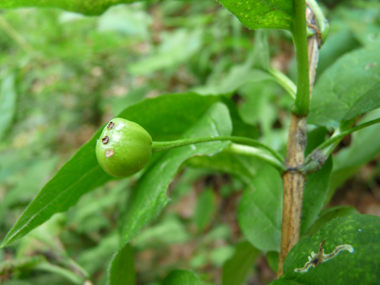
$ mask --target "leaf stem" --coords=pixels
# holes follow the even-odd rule
[[[320,144],[317,148],[313,150],[311,154],[306,158],[304,166],[300,167],[299,171],[305,174],[313,173],[319,170],[327,159],[329,155],[333,152],[336,147],[344,137],[352,133],[375,124],[380,123],[380,118],[378,118],[359,125],[348,130],[342,132],[338,128],[331,138],[327,140],[324,143]]]
[[[276,82],[280,84],[295,101],[296,98],[297,88],[293,81],[280,71],[272,68],[271,67],[268,71],[276,80]]]
[[[35,268],[35,269],[61,275],[63,277],[64,277],[72,282],[72,283],[77,284],[84,284],[85,279],[82,278],[70,271],[64,268],[60,267],[56,265],[51,264],[47,262],[43,262],[45,263],[38,264]]]
[[[285,160],[284,159],[281,154],[280,154],[271,148],[264,144],[256,140],[251,139],[243,137],[225,136],[215,136],[217,137],[211,136],[213,137],[208,137],[188,138],[179,140],[171,141],[158,142],[154,141],[152,145],[152,151],[155,152],[168,150],[179,147],[199,143],[211,142],[216,141],[230,141],[236,143],[250,146],[259,147],[265,149],[269,152],[281,163]]]
[[[286,165],[275,158],[273,156],[269,155],[267,151],[255,147],[242,145],[232,143],[226,150],[228,152],[234,153],[235,154],[239,154],[253,156],[258,158],[268,163],[274,167],[282,173],[286,171],[287,169]]]
[[[350,134],[359,130],[375,124],[380,123],[380,118],[378,118],[359,125],[352,128],[346,131],[344,131],[339,134],[332,137],[320,145],[319,144],[318,149],[322,150],[330,145],[334,142],[338,140],[340,140],[349,134]]]
[[[308,51],[307,35],[306,14],[305,16],[306,7],[305,0],[293,0],[294,12],[295,17],[293,22],[292,31],[296,54],[297,60],[297,93],[295,103],[295,108],[292,109],[293,113],[299,116],[305,116],[308,114],[309,110],[310,93],[309,88],[309,74]]]

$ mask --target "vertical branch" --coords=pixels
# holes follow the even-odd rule
[[[310,94],[309,85],[309,68],[308,53],[307,30],[305,11],[306,11],[306,5],[305,0],[293,0],[294,12],[295,17],[292,28],[292,32],[295,49],[296,53],[297,63],[297,92],[296,96],[295,105],[292,111],[295,114],[299,116],[307,116],[309,109]]]
[[[298,171],[298,167],[302,165],[304,161],[304,151],[307,143],[306,130],[306,117],[301,117],[292,113],[289,131],[286,159],[286,163],[290,169],[283,174],[283,187],[284,191],[283,196],[283,208],[282,229],[281,248],[278,269],[278,278],[283,274],[283,263],[287,254],[290,250],[297,242],[299,238],[302,206],[303,192],[305,184],[305,178],[303,174]]]
[[[299,240],[302,209],[303,194],[306,181],[306,177],[297,169],[304,164],[304,152],[307,144],[306,125],[306,117],[308,112],[309,104],[315,79],[319,53],[318,37],[315,35],[306,40],[306,35],[299,31],[293,32],[297,55],[298,79],[296,106],[296,110],[292,113],[288,136],[288,140],[286,158],[286,163],[289,168],[283,175],[283,211],[282,230],[281,249],[279,258],[278,273],[279,278],[283,273],[283,264],[286,256],[291,249]],[[314,15],[310,9],[306,9],[306,17],[305,12],[306,6],[301,7],[305,0],[299,1],[296,0],[298,7],[295,7],[296,17],[298,12],[298,18],[304,25],[297,25],[297,18],[295,24],[298,30],[306,30],[306,19],[308,24],[315,25],[315,20]],[[307,69],[305,72],[305,51],[307,58]]]

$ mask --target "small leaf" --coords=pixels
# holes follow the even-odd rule
[[[235,253],[231,258],[224,263],[223,268],[222,281],[222,285],[232,285],[230,284],[238,285],[243,284],[249,272],[253,267],[255,260],[259,257],[260,251],[254,247],[247,241],[244,241],[236,245]]]
[[[257,175],[253,178],[252,183],[254,189],[245,191],[241,200],[238,211],[238,216],[239,224],[246,238],[254,246],[260,250],[265,251],[279,251],[280,247],[281,234],[282,200],[282,180],[278,171],[266,163],[263,163],[258,169]]]
[[[0,140],[2,140],[6,132],[11,125],[15,113],[16,107],[16,98],[17,96],[15,88],[15,75],[12,73],[5,78],[2,82],[0,92]]]
[[[227,142],[212,142],[182,147],[165,152],[155,163],[148,168],[132,190],[132,193],[121,222],[122,227],[122,242],[125,243],[131,240],[138,232],[143,227],[153,220],[170,201],[166,193],[169,184],[184,161],[193,156],[200,155],[212,155],[221,151],[230,143]],[[227,107],[221,103],[215,103],[209,110],[183,137],[221,136],[231,134],[232,127]]]
[[[291,250],[285,260],[284,267],[284,274],[280,279],[289,282],[299,284],[311,285],[330,284],[338,285],[355,284],[379,284],[380,280],[379,261],[374,257],[380,250],[380,217],[367,215],[353,215],[334,219],[321,228],[319,232],[312,236],[302,238]],[[317,261],[320,247],[323,247],[324,256]],[[275,282],[271,284],[286,284],[288,283]],[[313,263],[314,260],[316,264],[306,266]]]
[[[224,6],[240,20],[242,24],[251,29],[280,29],[291,30],[291,28],[294,16],[293,11],[293,1],[289,0],[284,0],[280,1],[276,0],[268,0],[264,1],[258,0],[218,0]]]
[[[313,92],[310,108],[310,114],[308,118],[308,123],[312,124],[337,128],[342,120],[346,120],[346,112],[348,119],[354,115],[359,115],[363,113],[379,107],[379,103],[376,100],[378,94],[374,88],[380,84],[380,55],[377,46],[371,46],[366,48],[354,51],[343,56],[324,72],[318,81]],[[361,105],[355,109],[356,103]]]
[[[203,285],[203,283],[195,274],[190,271],[186,270],[174,270],[170,272],[170,273],[163,281],[161,284],[164,285]]]
[[[136,276],[134,267],[133,250],[130,244],[128,243],[115,254],[110,264],[110,267],[108,273],[108,285],[136,285]]]
[[[301,228],[301,235],[312,225],[323,207],[324,207],[326,198],[327,198],[328,194],[330,177],[332,169],[332,161],[331,156],[323,166],[322,169],[308,177],[306,182],[302,207]]]

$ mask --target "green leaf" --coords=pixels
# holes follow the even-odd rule
[[[360,47],[360,43],[356,40],[352,32],[348,28],[344,28],[344,29],[334,34],[329,34],[325,42],[320,50],[318,65],[317,70],[317,76],[321,75],[324,71],[340,57],[344,54]]]
[[[134,267],[133,250],[128,242],[126,245],[115,254],[110,264],[110,267],[108,273],[108,285],[136,285],[136,276]]]
[[[49,219],[53,214],[66,211],[78,201],[80,197],[89,191],[107,182],[110,178],[97,164],[96,158],[94,154],[95,144],[97,134],[90,141],[76,153],[42,189],[34,200],[28,206],[21,216],[16,222],[3,241],[2,247],[7,245],[24,236],[33,229]]]
[[[380,81],[379,81],[370,89],[354,103],[352,107],[348,110],[343,119],[345,121],[347,121],[358,116],[362,114],[378,108],[380,107]]]
[[[357,171],[360,167],[373,159],[380,151],[380,124],[376,124],[358,131],[352,134],[352,141],[349,147],[342,150],[334,156],[334,167],[330,185],[330,190],[333,191]],[[380,117],[380,110],[375,110],[363,117],[359,122],[360,124]]]
[[[109,7],[117,4],[126,3],[130,3],[137,2],[145,0],[52,0],[48,1],[44,0],[3,0],[0,5],[1,9],[17,8],[28,7],[53,8],[59,8],[70,11],[84,14],[89,15],[98,15],[105,11]]]
[[[291,30],[291,28],[294,16],[293,9],[293,1],[289,0],[284,0],[280,1],[276,0],[239,0],[241,1],[233,0],[218,0],[224,6],[240,20],[242,24],[251,29],[280,29]]]
[[[76,204],[81,196],[110,180],[114,178],[105,173],[100,167],[97,162],[95,154],[95,145],[102,128],[100,128],[90,141],[81,147],[78,151],[57,173],[42,189],[35,199],[29,205],[13,227],[8,233],[1,246],[3,247],[22,237],[35,228],[46,221],[56,213],[67,211],[71,207]],[[181,138],[184,131],[194,124],[206,111],[213,103],[218,101],[219,97],[207,97],[189,93],[187,94],[175,94],[163,96],[143,101],[124,110],[118,117],[124,118],[138,123],[142,126],[150,133],[154,140],[168,140]]]
[[[195,274],[190,271],[186,270],[174,270],[170,272],[170,273],[163,281],[161,284],[164,285],[202,285],[203,283]]]
[[[205,189],[198,199],[193,218],[194,221],[197,226],[198,231],[203,231],[210,223],[212,219],[214,213],[216,209],[215,208],[215,199],[214,194],[212,189],[208,188],[209,189]]]
[[[254,246],[260,250],[265,251],[279,251],[280,247],[281,233],[282,205],[282,180],[278,171],[266,163],[263,163],[258,169],[257,175],[253,178],[252,183],[254,189],[245,191],[241,200],[238,211],[238,216],[239,224],[246,238]]]
[[[273,251],[269,251],[266,256],[268,263],[270,267],[273,271],[277,273],[278,269],[279,256],[279,252]]]
[[[309,155],[312,151],[325,141],[325,140],[327,133],[328,133],[326,128],[324,127],[319,127],[312,130],[307,133],[307,145],[305,151],[305,156]]]
[[[270,283],[270,285],[298,285],[300,284],[289,281],[281,279],[277,279],[279,280],[275,280],[274,282]]]
[[[323,207],[324,207],[326,199],[328,195],[330,177],[332,169],[332,161],[331,156],[319,171],[309,176],[307,179],[305,187],[304,194],[302,209],[301,226],[301,235],[312,225]]]
[[[221,151],[228,145],[228,142],[214,142],[182,147],[165,152],[155,163],[148,168],[132,190],[132,193],[121,222],[122,227],[122,242],[125,243],[131,240],[138,232],[143,227],[153,220],[170,201],[166,193],[169,184],[184,161],[193,156],[206,155],[212,155]],[[229,135],[232,130],[232,126],[227,107],[221,103],[215,103],[201,119],[191,128],[186,133],[183,137],[192,137],[215,136]]]
[[[337,218],[328,223],[316,234],[310,237],[304,237],[292,248],[285,260],[284,267],[284,274],[280,279],[298,284],[317,285],[324,284],[344,285],[349,284],[380,284],[379,260],[373,257],[380,251],[380,217],[367,215],[352,215],[347,217]],[[324,254],[331,254],[330,258],[324,257],[315,267],[311,266],[307,269],[303,270],[310,256],[314,260],[312,252],[317,254],[321,245],[323,245]],[[282,283],[275,282],[272,284],[284,284]]]
[[[2,140],[6,132],[11,125],[15,113],[16,107],[16,98],[17,96],[15,88],[15,74],[12,73],[5,78],[2,82],[0,92],[0,140]]]
[[[250,157],[243,156],[232,154],[229,152],[221,152],[211,157],[207,156],[201,157],[194,157],[190,159],[187,163],[187,165],[194,167],[210,169],[216,171],[227,173],[239,178],[247,184],[250,184],[251,180],[256,173],[255,168],[249,164],[250,160]]]
[[[378,93],[374,88],[380,84],[380,63],[380,55],[377,46],[373,46],[362,49],[344,55],[325,71],[318,81],[313,92],[310,108],[310,113],[308,119],[308,123],[318,125],[323,125],[337,128],[342,120],[346,120],[354,115],[359,115],[363,113],[379,107],[380,105],[376,99]],[[357,108],[354,106],[360,104]]]
[[[247,241],[243,241],[236,245],[235,253],[230,259],[225,262],[223,266],[222,281],[222,285],[228,285],[232,284],[237,285],[243,284],[249,272],[253,267],[253,264],[260,254],[260,251],[254,247]]]
[[[328,222],[338,217],[342,217],[355,214],[359,214],[359,212],[353,207],[349,206],[336,206],[338,207],[329,208],[321,212],[318,218],[311,227],[307,230],[306,235],[311,235],[317,233],[320,229],[323,226]]]

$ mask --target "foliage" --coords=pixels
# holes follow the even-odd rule
[[[300,37],[297,16],[295,1],[240,1],[220,0],[220,5],[214,1],[52,1],[8,1],[0,4],[4,10],[0,17],[0,199],[0,235],[3,247],[0,251],[0,281],[6,284],[82,284],[87,281],[96,284],[245,284],[259,278],[260,264],[265,258],[275,271],[280,250],[283,192],[282,173],[287,169],[281,158],[286,151],[291,108],[299,98],[299,85],[305,76],[295,76],[291,37]],[[262,284],[377,284],[380,280],[374,255],[378,250],[378,217],[360,214],[352,207],[327,207],[337,189],[368,163],[371,174],[366,183],[373,185],[380,168],[373,166],[380,151],[379,124],[352,133],[350,145],[336,141],[320,151],[325,155],[322,167],[308,177],[305,187],[301,221],[301,238],[285,260],[283,276],[277,280],[261,278]],[[379,75],[380,7],[376,1],[322,1],[321,5],[330,21],[331,33],[322,46],[316,82],[308,116],[308,143],[305,155],[314,154],[318,146],[352,127],[379,118]],[[206,137],[242,137],[258,145],[244,145],[228,140],[192,144],[153,154],[147,166],[134,176],[118,179],[105,173],[98,164],[95,153],[96,142],[106,122],[114,117],[120,117],[137,123],[147,130],[155,142]],[[317,259],[315,266],[301,272],[294,271],[305,266],[309,256]],[[321,257],[335,251],[327,260]]]

